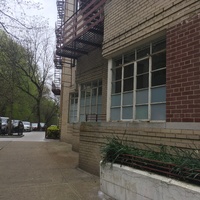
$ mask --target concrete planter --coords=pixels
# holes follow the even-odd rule
[[[124,166],[121,166],[117,164],[113,164],[112,169],[109,164],[103,167],[100,163],[100,176],[101,190],[105,195],[104,199],[129,200],[200,200],[200,187],[178,181],[158,175],[143,171]]]

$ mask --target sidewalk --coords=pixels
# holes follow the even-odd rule
[[[57,141],[51,142],[30,142],[0,141],[0,200],[99,200],[98,194],[99,188],[99,177],[94,176],[77,168],[78,160],[78,154],[71,151],[71,145]]]

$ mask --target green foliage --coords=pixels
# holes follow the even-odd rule
[[[160,145],[159,147],[159,151],[155,151],[146,145],[145,144],[146,149],[141,149],[137,147],[136,148],[133,144],[129,144],[124,140],[118,137],[114,136],[111,138],[107,138],[107,143],[102,146],[101,145],[102,165],[104,165],[107,163],[111,163],[111,168],[113,163],[121,163],[119,159],[127,159],[125,155],[130,155],[138,157],[142,160],[144,157],[145,161],[145,166],[152,161],[156,161],[158,167],[163,165],[168,166],[168,168],[170,164],[171,168],[169,172],[180,176],[182,181],[190,178],[194,179],[199,175],[200,163],[200,159],[199,150],[195,148],[185,149],[176,147]]]
[[[52,139],[59,139],[60,137],[60,130],[57,126],[53,126],[53,125],[49,127],[48,127],[45,133],[45,138]]]
[[[0,110],[0,116],[7,116],[13,119],[25,120],[32,122],[38,122],[39,118],[41,122],[48,124],[57,124],[57,120],[58,106],[53,99],[49,98],[50,92],[45,84],[48,77],[48,73],[44,74],[39,68],[39,63],[36,63],[37,58],[32,55],[31,50],[30,52],[19,43],[19,41],[15,41],[7,35],[2,31],[0,31],[0,36],[1,40],[0,45],[0,83],[1,87]],[[45,59],[45,63],[47,63]],[[40,77],[44,77],[43,79]]]

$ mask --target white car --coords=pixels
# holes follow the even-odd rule
[[[24,129],[24,131],[29,132],[31,131],[31,123],[27,121],[23,121]]]

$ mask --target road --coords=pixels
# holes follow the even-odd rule
[[[23,134],[24,136],[20,138],[21,137],[9,137],[5,136],[4,138],[4,136],[0,137],[0,141],[25,141],[29,142],[27,141],[34,142],[47,142],[56,141],[58,140],[53,140],[45,139],[45,132],[34,131],[32,132],[24,132]]]

